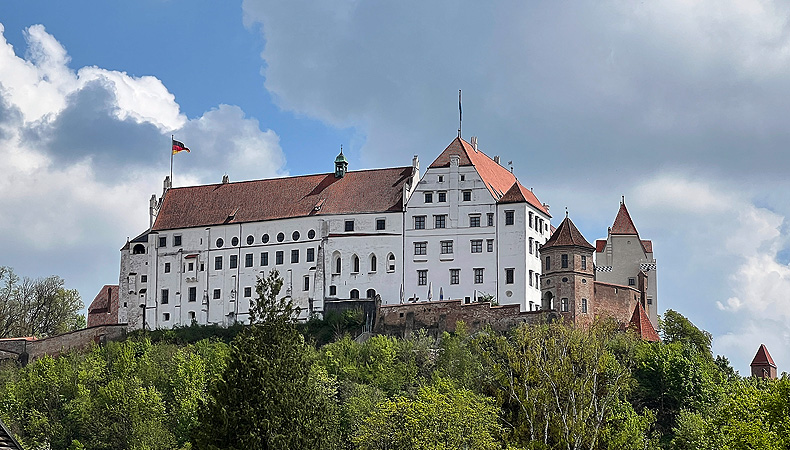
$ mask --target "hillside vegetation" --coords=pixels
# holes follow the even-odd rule
[[[55,358],[45,357],[24,368],[9,365],[0,370],[0,415],[27,449],[322,449],[685,449],[788,448],[790,444],[790,383],[787,378],[771,381],[739,378],[723,357],[713,358],[710,337],[677,312],[667,311],[662,322],[663,343],[645,343],[603,321],[584,332],[558,323],[535,326],[522,325],[502,335],[487,330],[470,336],[461,323],[455,334],[445,333],[437,339],[419,333],[407,340],[378,335],[360,344],[341,331],[355,322],[350,317],[334,318],[332,323],[298,326],[292,322],[293,306],[277,296],[282,283],[274,272],[259,283],[254,313],[256,325],[240,328],[225,342],[214,338],[192,341],[180,331],[134,336],[129,340]],[[337,337],[321,347],[315,343],[327,340],[328,330],[335,330]],[[187,336],[201,337],[194,329]]]

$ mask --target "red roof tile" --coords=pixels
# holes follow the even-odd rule
[[[641,240],[642,245],[646,253],[651,253],[653,252],[652,245],[652,241],[650,240]]]
[[[600,252],[599,253],[604,251],[607,243],[607,240],[603,240],[599,239],[600,240],[596,240],[596,252]]]
[[[750,366],[761,365],[769,365],[775,368],[777,367],[764,344],[761,344],[752,362],[751,362]]]
[[[473,166],[478,173],[495,200],[509,203],[525,201],[548,215],[548,212],[532,191],[523,187],[512,172],[503,167],[480,150],[476,150],[467,142],[461,138],[455,138],[448,146],[434,161],[428,168],[449,167],[451,155],[459,155],[459,166]]]
[[[403,187],[412,175],[412,166],[404,167],[355,171],[347,172],[343,178],[336,178],[333,173],[186,187],[168,189],[153,227],[154,231],[235,223],[251,222],[304,216],[377,212],[395,212],[403,210]]]
[[[104,285],[88,308],[87,323],[88,327],[105,324],[117,323],[118,319],[119,293],[119,285]]]
[[[624,203],[622,201],[617,215],[611,230],[611,234],[632,235],[638,235],[636,228]]]
[[[651,342],[656,342],[660,340],[658,334],[653,326],[640,302],[637,302],[634,312],[630,321],[629,326],[637,332],[642,339]]]
[[[549,239],[541,248],[542,249],[558,246],[577,246],[592,249],[594,248],[583,236],[570,219],[566,217]]]

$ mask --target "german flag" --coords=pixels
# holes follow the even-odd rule
[[[176,154],[183,151],[190,152],[190,149],[188,148],[181,142],[173,139],[172,142],[172,154]]]

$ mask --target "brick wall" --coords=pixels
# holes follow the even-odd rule
[[[55,356],[71,350],[86,348],[92,343],[102,344],[106,342],[123,338],[126,334],[126,324],[116,324],[114,325],[103,325],[91,327],[39,340],[33,340],[29,338],[7,339],[0,340],[0,358],[4,354],[25,364],[46,355]]]
[[[640,291],[631,287],[600,282],[596,281],[594,284],[595,290],[593,310],[594,315],[598,317],[612,317],[619,323],[628,324],[633,314],[634,309],[641,296]]]

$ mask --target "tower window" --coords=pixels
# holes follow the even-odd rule
[[[588,304],[587,299],[584,299],[584,297],[581,301],[581,305],[582,313],[587,313],[588,311]]]
[[[515,269],[513,268],[507,268],[505,269],[506,281],[505,279],[506,284],[513,284],[514,282],[514,273]]]
[[[582,255],[581,258],[581,268],[582,270],[586,270],[587,268],[587,261],[586,256]]]
[[[176,246],[181,246],[182,244],[182,236],[180,235],[175,235],[173,238],[173,245]]]
[[[213,292],[213,299],[220,299],[221,297],[221,289],[214,289]]]
[[[315,249],[311,247],[306,249],[306,262],[314,262],[315,260]]]
[[[344,230],[347,232],[353,232],[354,230],[354,221],[352,220],[346,220],[344,226]]]
[[[568,255],[566,254],[562,254],[561,257],[561,268],[568,268]]]
[[[628,280],[628,285],[630,286],[634,286],[636,285],[636,281],[634,277],[629,277]]]
[[[336,296],[337,294],[337,287],[334,285],[330,285],[329,288],[329,295],[332,296]]]
[[[512,210],[507,210],[509,211],[505,211],[505,225],[514,225],[514,211]]]
[[[196,302],[197,290],[197,288],[195,287],[189,287],[188,294],[188,301],[191,302]]]
[[[244,290],[244,297],[246,298],[250,298],[252,295],[252,288],[250,287],[245,287]]]
[[[561,301],[561,311],[564,312],[568,312],[569,308],[569,305],[568,298],[562,298]]]
[[[160,236],[159,239],[159,247],[166,247],[166,244],[167,240],[166,236]]]
[[[550,270],[551,268],[550,256],[546,256],[545,263],[545,270]]]
[[[377,219],[376,222],[376,230],[385,230],[386,226],[386,220],[384,219]]]
[[[169,290],[167,289],[163,289],[162,288],[161,293],[160,303],[164,305],[164,304],[168,304],[169,300]]]
[[[164,266],[164,273],[169,273],[171,270],[171,264],[169,263],[165,263]]]

